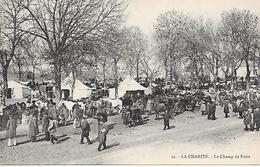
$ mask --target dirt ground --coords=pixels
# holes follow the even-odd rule
[[[45,136],[41,134],[37,137],[38,142],[33,143],[29,141],[27,134],[28,130],[28,125],[19,125],[17,131],[18,137],[17,141],[18,145],[14,147],[7,147],[7,140],[5,137],[5,131],[0,131],[0,164],[195,164],[213,164],[211,163],[225,164],[229,163],[234,164],[260,164],[260,158],[259,148],[260,140],[260,133],[255,131],[251,132],[244,131],[243,120],[237,118],[232,112],[229,118],[224,118],[223,108],[218,107],[216,115],[218,119],[214,121],[208,120],[198,112],[186,112],[176,117],[170,121],[171,129],[163,131],[163,120],[154,120],[154,115],[149,116],[149,120],[146,124],[130,128],[122,124],[122,120],[120,115],[113,116],[108,118],[110,123],[115,123],[114,129],[108,132],[107,143],[108,147],[105,151],[97,152],[98,143],[96,142],[97,132],[97,121],[93,119],[89,119],[91,126],[90,138],[94,143],[90,145],[86,144],[80,145],[80,129],[75,129],[70,125],[58,128],[57,135],[61,143],[53,145],[49,142],[42,140]]]

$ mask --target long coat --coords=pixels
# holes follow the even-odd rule
[[[42,131],[45,132],[43,133],[48,132],[48,128],[50,123],[49,117],[46,115],[44,115],[42,119],[43,124],[42,127]]]
[[[52,117],[52,119],[57,119],[58,115],[57,110],[55,105],[53,105],[49,107],[48,112],[50,117]]]
[[[86,119],[85,118],[82,122],[81,128],[82,130],[82,135],[88,136],[90,131],[90,126]]]
[[[253,114],[248,111],[245,111],[244,116],[244,125],[253,125],[254,121],[253,120]]]
[[[169,121],[171,117],[172,116],[168,113],[165,113],[163,118],[164,120],[164,126],[165,126],[169,125]]]
[[[224,104],[224,113],[229,113],[229,105],[226,101]]]
[[[255,111],[254,114],[254,121],[256,122],[260,122],[260,109],[259,111]]]
[[[39,133],[38,122],[37,118],[34,116],[30,116],[29,121],[29,137],[35,136]]]
[[[100,143],[104,143],[106,140],[106,136],[108,132],[108,126],[105,124],[101,124],[100,127],[98,137],[98,142]]]
[[[16,137],[17,120],[16,122],[16,120],[11,118],[12,119],[8,120],[7,125],[6,137],[8,138],[12,138]]]
[[[201,102],[200,111],[204,111],[205,113],[206,109],[206,104],[203,102]]]

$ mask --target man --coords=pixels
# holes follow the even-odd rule
[[[69,119],[69,110],[63,102],[61,106],[61,110],[60,114],[63,115],[65,123],[64,121],[64,124],[66,126]]]
[[[81,129],[81,139],[80,144],[84,144],[84,136],[87,140],[88,144],[92,144],[89,138],[90,126],[88,122],[87,121],[87,116],[84,115],[83,117]]]
[[[256,131],[259,131],[260,125],[260,112],[259,108],[256,108],[254,114],[254,122],[256,126]]]
[[[224,107],[225,118],[226,118],[230,117],[228,116],[229,110],[229,105],[228,100],[225,100]]]
[[[164,122],[164,129],[162,130],[166,130],[167,129],[165,128],[170,129],[169,121],[171,117],[171,116],[167,110],[166,110],[164,114],[164,118],[163,116]]]
[[[47,109],[45,109],[44,113],[43,111],[42,126],[42,132],[45,133],[45,139],[46,141],[50,141],[50,134],[48,129],[50,122],[49,117],[47,111]]]
[[[106,124],[104,122],[100,121],[98,139],[99,144],[98,148],[98,152],[99,150],[100,152],[103,145],[103,150],[106,149],[106,137],[108,132],[108,128]]]
[[[243,101],[241,101],[237,109],[237,110],[239,114],[239,119],[243,119],[243,113],[245,109]]]
[[[29,119],[29,137],[30,137],[32,142],[36,142],[36,136],[39,132],[38,125],[38,121],[37,116],[35,113],[31,115]]]
[[[215,120],[216,119],[215,114],[216,110],[216,106],[215,102],[211,99],[210,100],[208,103],[208,119],[211,120]]]
[[[248,129],[249,131],[248,126],[250,126],[250,130],[253,131],[254,129],[254,114],[248,110],[245,110],[244,113],[244,123],[245,127],[244,130],[248,131]]]

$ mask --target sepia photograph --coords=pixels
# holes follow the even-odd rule
[[[0,0],[0,166],[5,165],[260,165],[260,160],[260,0],[80,0]]]

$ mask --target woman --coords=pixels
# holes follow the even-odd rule
[[[6,136],[8,139],[8,146],[11,147],[12,145],[16,146],[16,135],[17,121],[15,120],[13,115],[11,116],[10,117],[10,118],[7,123],[7,127]]]
[[[108,132],[108,128],[106,124],[104,122],[100,121],[98,139],[99,144],[98,148],[98,152],[99,150],[100,152],[103,145],[103,150],[106,149],[106,137]]]
[[[201,100],[201,106],[200,107],[201,115],[205,115],[206,113],[206,102],[203,100]]]
[[[254,117],[253,113],[248,110],[245,110],[244,115],[244,122],[245,128],[243,129],[247,131],[248,129],[249,131],[248,126],[250,126],[250,130],[253,131],[254,129]]]
[[[39,132],[38,123],[37,115],[33,114],[32,114],[29,119],[29,137],[30,137],[32,142],[35,142],[36,140],[36,136]]]

